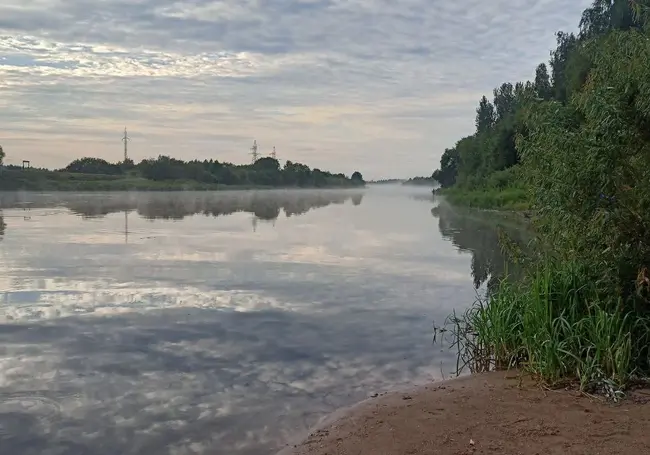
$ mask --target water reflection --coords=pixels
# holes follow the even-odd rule
[[[458,254],[457,248],[438,234],[429,201],[413,197],[413,191],[381,189],[364,192],[289,192],[84,194],[0,194],[7,231],[0,248],[0,452],[21,455],[97,454],[112,455],[268,454],[330,411],[396,385],[433,380],[456,369],[454,352],[431,347],[432,323],[469,304],[475,293],[469,273],[470,254]],[[262,223],[263,217],[277,221],[275,229]],[[250,231],[254,220],[259,220],[256,234]]]
[[[313,191],[309,190],[297,191],[266,191],[185,192],[155,193],[128,193],[76,194],[36,193],[27,195],[19,192],[11,193],[0,193],[0,207],[30,209],[41,208],[64,207],[85,218],[101,218],[112,213],[134,211],[142,217],[150,220],[161,219],[181,220],[188,216],[199,214],[216,217],[242,212],[252,213],[258,220],[271,221],[276,220],[283,211],[286,217],[301,215],[313,209],[325,207],[331,204],[343,204],[350,200],[355,207],[361,204],[365,193],[358,191],[331,191],[325,190]]]
[[[471,265],[471,273],[474,281],[474,285],[477,289],[486,283],[490,289],[497,280],[506,274],[515,275],[519,272],[516,265],[511,262],[502,250],[499,241],[500,232],[508,236],[511,241],[524,248],[531,238],[531,234],[522,223],[506,218],[502,214],[476,211],[452,206],[442,201],[430,211],[439,221],[439,230],[442,236],[452,242],[459,250],[471,252],[472,256]]]
[[[6,227],[6,222],[5,224],[4,219],[2,211],[0,209],[0,242],[4,236]]]

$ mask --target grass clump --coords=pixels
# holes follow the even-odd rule
[[[459,349],[459,370],[468,366],[473,373],[497,369],[520,368],[551,386],[575,381],[583,391],[603,393],[616,400],[634,377],[647,375],[650,317],[621,300],[604,297],[586,267],[577,262],[547,261],[532,269],[527,279],[517,284],[504,278],[486,299],[480,299],[462,315],[453,317],[455,336]]]
[[[521,188],[512,187],[502,189],[498,188],[490,188],[470,190],[459,188],[450,188],[439,191],[451,204],[474,208],[492,210],[517,211],[524,211],[530,208],[529,198],[527,191]]]
[[[488,177],[466,177],[462,182],[455,185],[434,190],[435,195],[442,195],[447,201],[453,205],[490,210],[517,211],[525,211],[530,208],[531,194],[529,187],[525,183],[521,175],[522,171],[518,165],[505,170],[494,172]]]

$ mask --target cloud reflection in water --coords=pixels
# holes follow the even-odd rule
[[[0,302],[4,323],[0,325],[0,453],[25,454],[260,454],[280,445],[297,430],[304,430],[325,413],[393,385],[436,378],[454,366],[454,353],[431,347],[431,323],[470,303],[474,296],[468,255],[458,255],[455,247],[440,236],[428,202],[371,190],[362,197],[345,192],[307,192],[215,194],[45,195],[3,195],[2,205],[7,226],[0,252]],[[277,213],[276,209],[301,216],[278,217],[275,226],[260,225],[253,233],[249,213]],[[124,236],[125,212],[130,212],[127,244]],[[31,219],[23,218],[27,206]]]

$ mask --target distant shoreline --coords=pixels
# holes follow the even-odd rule
[[[30,191],[37,192],[50,191],[73,192],[105,192],[138,191],[166,192],[175,191],[209,191],[242,190],[295,189],[360,189],[365,188],[366,184],[339,184],[305,185],[301,186],[293,185],[282,185],[236,184],[230,185],[215,183],[206,183],[190,180],[150,180],[140,177],[109,176],[78,173],[56,173],[51,171],[45,172],[40,171],[32,172],[9,171],[5,170],[0,173],[0,191]]]
[[[274,158],[261,158],[251,164],[237,165],[210,160],[188,162],[160,155],[157,159],[146,159],[137,164],[126,160],[120,163],[110,163],[97,158],[81,158],[70,163],[66,168],[55,170],[41,168],[19,167],[14,165],[0,166],[0,190],[55,191],[174,191],[182,190],[215,191],[226,189],[258,189],[288,187],[305,188],[356,188],[365,186],[365,182],[361,173],[356,171],[349,177],[342,173],[336,174],[316,168],[312,169],[303,164],[287,161],[283,167]]]
[[[208,187],[197,187],[193,185],[169,185],[171,186],[154,188],[148,187],[132,187],[118,188],[100,187],[62,188],[58,187],[54,188],[47,187],[29,188],[22,187],[18,188],[4,188],[0,187],[0,193],[19,192],[69,192],[92,193],[109,192],[113,193],[137,191],[140,192],[168,192],[191,191],[203,192],[224,191],[242,191],[261,190],[265,191],[280,190],[365,190],[366,186],[323,186],[319,187],[273,186],[264,186],[216,185]]]

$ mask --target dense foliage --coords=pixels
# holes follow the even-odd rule
[[[649,350],[650,320],[650,187],[650,30],[647,19],[650,1],[597,0],[583,13],[578,34],[557,33],[557,47],[550,55],[550,80],[545,65],[538,66],[534,83],[517,84],[518,91],[505,84],[495,91],[493,103],[482,99],[477,110],[475,134],[458,142],[454,148],[446,151],[434,176],[450,191],[488,191],[495,186],[524,188],[536,214],[535,226],[539,242],[534,256],[521,259],[529,272],[526,281],[516,284],[504,281],[494,294],[458,320],[459,334],[465,334],[465,346],[471,346],[470,359],[492,366],[522,365],[550,382],[576,377],[584,388],[601,388],[615,395],[634,376],[650,374]]]
[[[587,43],[592,68],[583,87],[565,104],[555,101],[540,104],[531,109],[526,122],[530,130],[529,137],[520,137],[519,146],[526,171],[525,177],[531,189],[534,202],[540,213],[540,230],[568,255],[587,258],[602,270],[602,279],[617,280],[622,288],[630,288],[630,274],[640,272],[650,258],[650,240],[646,237],[650,229],[650,131],[650,41],[646,33],[637,30],[623,31],[615,30],[594,42]]]
[[[404,180],[402,179],[392,178],[394,179],[381,179],[368,181],[367,183],[371,184],[382,185],[391,185],[400,184],[404,182]]]
[[[426,177],[419,176],[411,178],[407,180],[402,182],[403,185],[418,186],[433,186],[437,183],[436,182],[432,177]]]
[[[163,189],[168,187],[172,189],[190,188],[195,189],[207,189],[220,186],[255,187],[348,187],[361,186],[365,184],[362,174],[356,170],[349,178],[342,174],[335,174],[317,169],[311,169],[306,165],[289,161],[283,166],[274,158],[264,157],[249,165],[237,165],[214,160],[194,161],[184,161],[166,156],[160,156],[155,159],[146,159],[136,164],[130,160],[119,163],[110,163],[102,159],[87,157],[75,160],[64,168],[57,171],[50,171],[42,169],[23,169],[9,165],[0,184],[0,189],[81,189],[85,190],[100,189]]]
[[[255,163],[248,165],[235,165],[214,160],[207,160],[201,161],[195,160],[187,162],[166,156],[160,156],[156,159],[146,159],[137,164],[129,163],[112,164],[100,159],[92,158],[85,158],[74,161],[64,169],[69,172],[74,172],[111,175],[128,173],[137,174],[149,180],[157,181],[174,180],[191,180],[204,183],[219,183],[225,185],[297,186],[302,187],[349,186],[363,184],[363,178],[359,172],[355,172],[351,179],[341,174],[334,174],[318,169],[311,169],[303,164],[287,161],[283,168],[275,158],[266,157],[258,159]]]
[[[600,63],[615,51],[611,44],[605,43],[610,33],[618,32],[621,39],[637,43],[636,52],[644,52],[638,47],[640,36],[644,36],[643,21],[647,8],[648,1],[610,0],[596,0],[592,6],[584,11],[580,23],[579,34],[556,32],[557,47],[551,53],[548,64],[540,63],[536,69],[534,81],[511,83],[507,82],[496,88],[491,100],[484,96],[478,103],[475,120],[475,133],[458,141],[455,146],[444,151],[440,161],[440,167],[432,175],[443,188],[455,188],[464,192],[502,190],[512,187],[522,189],[525,182],[518,178],[520,171],[503,172],[519,167],[531,126],[530,116],[540,110],[549,109],[549,105],[572,105],[574,96],[579,96],[593,71],[602,70]],[[625,54],[619,65],[624,65],[632,56]],[[532,120],[532,125],[540,125],[541,119]],[[631,45],[620,51],[628,51],[632,49]]]

